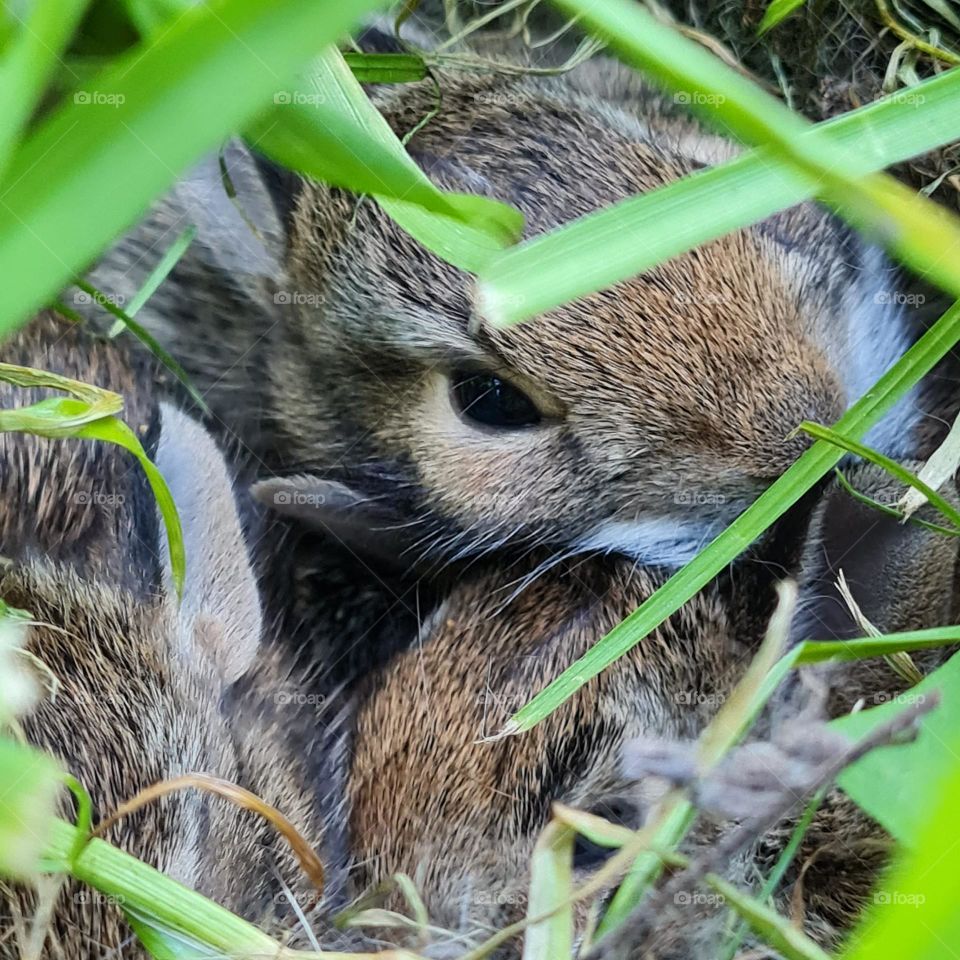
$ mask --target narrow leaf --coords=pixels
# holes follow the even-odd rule
[[[389,215],[428,248],[463,269],[475,271],[486,265],[491,257],[519,237],[523,221],[519,212],[499,202],[475,196],[443,192],[437,189],[407,154],[404,147],[353,76],[338,49],[329,47],[316,59],[304,80],[277,94],[276,106],[247,128],[247,138],[255,148],[283,165],[353,191],[373,195]]]
[[[722,878],[708,873],[705,881],[723,897],[727,905],[738,914],[764,943],[772,947],[786,960],[830,960],[830,956],[791,922],[791,920],[744,893]]]
[[[427,76],[426,64],[422,57],[414,54],[384,53],[373,54],[346,52],[343,57],[359,83],[366,84],[417,82]]]
[[[0,56],[0,177],[6,168],[11,154],[38,103],[87,4],[84,0],[36,0],[28,4],[7,6],[7,16],[17,17],[18,9],[23,15],[12,38],[8,39]]]
[[[583,18],[583,22],[629,62],[646,72],[661,86],[689,100],[691,107],[722,132],[732,134],[744,143],[769,147],[768,160],[790,166],[811,183],[816,195],[833,206],[841,216],[882,243],[907,265],[954,295],[960,297],[960,220],[922,195],[917,195],[887,173],[861,175],[844,151],[827,138],[813,146],[806,134],[811,125],[754,82],[631,0],[558,0],[560,6]],[[898,108],[917,116],[913,104],[899,103]]]
[[[781,22],[793,12],[804,4],[805,0],[772,0],[765,12],[758,29],[761,35]]]
[[[574,929],[573,909],[570,902],[572,891],[572,859],[575,834],[573,829],[561,821],[551,820],[538,839],[531,860],[530,887],[527,915],[530,919],[554,910],[547,919],[532,923],[527,927],[523,951],[523,960],[555,960],[572,956]]]
[[[877,465],[902,482],[920,492],[928,501],[960,530],[960,512],[923,481],[896,461],[849,437],[845,436],[839,431],[808,421],[804,421],[796,428],[819,440],[824,440],[842,449]]]

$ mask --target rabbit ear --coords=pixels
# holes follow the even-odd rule
[[[305,526],[333,537],[355,551],[376,560],[392,565],[401,565],[404,553],[412,544],[414,537],[409,536],[409,527],[400,514],[379,500],[362,494],[343,483],[307,475],[269,479],[255,483],[251,489],[254,498],[269,509],[294,519]]]
[[[125,303],[134,297],[161,254],[183,230],[190,228],[196,232],[190,245],[173,270],[171,283],[164,284],[144,308],[144,321],[154,329],[164,329],[165,319],[182,314],[198,323],[210,323],[207,317],[197,318],[198,309],[210,310],[206,303],[198,303],[198,290],[203,300],[230,305],[234,317],[239,303],[249,310],[272,311],[274,290],[283,289],[288,231],[292,209],[300,192],[301,178],[259,156],[237,139],[226,144],[220,153],[206,156],[162,198],[132,232],[124,236],[90,274],[93,282]]]
[[[959,539],[911,522],[905,523],[857,500],[836,481],[828,487],[813,512],[801,564],[799,608],[792,627],[792,640],[841,640],[865,634],[838,590],[837,579],[842,572],[852,595],[866,619],[883,632],[920,629],[950,622]],[[863,464],[846,472],[847,480],[856,490],[888,506],[895,504],[906,489],[902,483],[872,464]],[[943,521],[939,513],[927,505],[914,516],[932,522]],[[942,492],[945,498],[956,501],[956,489]],[[904,464],[915,473],[920,464]]]
[[[168,404],[161,405],[162,427],[155,461],[169,487],[177,507],[182,527],[186,558],[186,575],[183,596],[179,609],[181,653],[190,661],[198,655],[210,659],[224,683],[234,682],[246,671],[258,650],[261,633],[261,611],[256,582],[247,555],[230,478],[223,459],[212,439],[201,426]],[[168,596],[174,595],[167,537],[162,533],[165,554],[164,585]]]

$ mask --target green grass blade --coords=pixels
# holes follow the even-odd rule
[[[957,760],[950,744],[956,744],[956,732],[960,727],[960,655],[955,654],[948,662],[934,671],[920,683],[899,695],[877,697],[870,709],[835,720],[831,725],[853,739],[857,739],[912,704],[923,703],[934,690],[941,694],[940,706],[921,717],[918,736],[913,742],[872,752],[846,769],[838,779],[839,786],[896,839],[908,845],[916,844],[944,778]]]
[[[126,307],[126,317],[134,317],[156,291],[182,257],[197,235],[196,225],[191,225],[180,233],[151,271],[142,285]],[[123,318],[118,318],[109,332],[110,338],[114,337],[128,325]]]
[[[922,630],[887,634],[876,637],[870,637],[839,641],[805,641],[795,648],[795,662],[798,667],[826,662],[846,662],[877,657],[882,657],[901,652],[912,652],[960,643],[960,624]]]
[[[62,780],[62,774],[53,759],[25,745],[6,738],[0,738],[0,809],[0,876],[29,877],[37,872],[43,848],[43,840],[54,818],[57,792]]]
[[[37,0],[19,7],[23,15],[14,36],[7,41],[0,56],[0,176],[6,169],[11,153],[38,103],[87,4],[84,0]],[[6,7],[6,16],[16,19],[18,6],[14,4]]]
[[[794,662],[792,655],[776,660],[785,645],[796,602],[796,585],[780,584],[777,608],[771,618],[761,647],[729,697],[698,738],[698,770],[700,776],[706,775],[747,732]],[[676,793],[659,815],[660,821],[652,846],[658,853],[648,852],[640,855],[614,894],[597,929],[597,936],[602,937],[622,923],[638,904],[646,890],[662,869],[662,852],[675,850],[693,823],[696,810],[682,794]]]
[[[913,516],[908,516],[904,510],[892,507],[862,493],[852,486],[842,470],[835,468],[835,476],[839,484],[856,500],[878,511],[901,521],[905,521],[948,536],[960,536],[960,530],[926,521]]]
[[[215,5],[195,5],[148,43],[124,55],[90,81],[90,87],[59,108],[22,146],[10,162],[0,213],[0,273],[4,278],[4,301],[0,316],[0,335],[27,318],[84,268],[192,163],[270,103],[272,97],[310,57],[350,28],[361,14],[379,5],[377,0],[277,0],[269,5],[257,0],[223,0]]]
[[[693,247],[763,219],[813,196],[817,189],[810,179],[772,159],[770,148],[760,148],[737,159],[579,219],[500,254],[481,271],[479,293],[484,311],[497,325],[518,322],[628,278]],[[871,173],[960,138],[960,70],[953,70],[913,88],[923,108],[923,121],[894,101],[884,100],[810,129],[802,135],[813,151],[826,143],[843,152],[849,172],[859,175]]]
[[[794,858],[810,825],[826,795],[826,790],[822,788],[811,799],[793,830],[789,840],[778,857],[757,898],[760,903],[766,903],[775,893]],[[741,944],[747,928],[746,923],[742,922],[732,931],[730,942],[719,956],[717,960],[734,960]]]
[[[202,412],[209,413],[209,408],[201,395],[192,384],[185,370],[153,336],[149,331],[134,320],[133,316],[118,306],[106,295],[85,280],[78,278],[73,283],[87,294],[91,299],[114,317],[121,327],[127,329],[150,350],[153,355],[168,369],[187,391]]]
[[[927,501],[955,525],[960,531],[960,512],[934,490],[915,475],[894,460],[851,438],[844,436],[841,432],[810,421],[804,421],[796,428],[819,440],[823,440],[879,466],[891,475],[923,494]]]
[[[826,139],[815,146],[804,135],[812,126],[752,81],[631,0],[557,0],[560,6],[583,18],[584,23],[629,62],[649,74],[658,84],[683,97],[712,124],[745,143],[770,147],[769,160],[790,166],[813,183],[816,194],[834,207],[840,215],[881,242],[901,260],[955,296],[960,296],[960,220],[922,195],[915,194],[886,173],[861,176],[843,151]],[[898,103],[898,109],[910,112],[916,122],[917,114],[913,103]]]
[[[277,104],[246,129],[246,137],[254,147],[281,164],[356,192],[373,195],[390,216],[422,243],[462,269],[475,271],[486,265],[492,256],[517,239],[524,223],[518,211],[498,202],[481,197],[441,192],[415,164],[380,113],[374,107],[337,49],[330,46],[315,62],[305,79],[276,94]]]
[[[422,57],[414,54],[384,53],[373,54],[346,52],[343,58],[359,83],[366,84],[417,82],[427,76],[426,64]]]
[[[804,5],[805,0],[771,0],[758,27],[758,31],[761,35],[776,26],[792,13]]]
[[[0,362],[0,380],[21,388],[49,388],[64,392],[84,405],[76,408],[75,418],[67,420],[60,419],[55,424],[49,420],[39,403],[27,408],[0,410],[0,429],[40,429],[46,426],[69,430],[100,417],[118,414],[123,408],[123,398],[115,392],[47,371]],[[41,408],[36,420],[32,420],[29,411]]]
[[[902,854],[894,869],[881,880],[873,895],[873,904],[860,928],[850,937],[842,956],[843,960],[876,960],[880,958],[909,958],[913,960],[948,960],[955,955],[960,938],[960,872],[951,849],[955,839],[957,810],[960,805],[960,739],[955,728],[948,731],[945,746],[950,749],[951,761],[947,776],[936,794],[932,796],[919,830],[915,848]]]
[[[76,436],[86,439],[106,441],[123,447],[137,459],[147,478],[163,520],[169,548],[174,586],[178,597],[182,597],[185,578],[185,551],[181,524],[175,503],[163,476],[147,455],[136,435],[127,424],[115,417],[106,417],[87,424],[77,431]]]
[[[45,371],[8,364],[0,364],[0,380],[22,387],[45,387],[67,392],[70,396],[48,398],[25,407],[0,410],[0,432],[22,432],[52,439],[76,438],[107,441],[123,447],[136,458],[144,472],[158,505],[166,530],[171,560],[173,579],[178,597],[182,596],[185,574],[184,544],[179,516],[172,496],[162,475],[146,454],[136,434],[121,420],[114,416],[123,409],[123,397],[111,391]]]
[[[512,717],[503,733],[518,733],[533,727],[686,603],[837,464],[844,452],[823,441],[817,441],[804,454],[720,535],[629,616]],[[857,403],[836,423],[836,429],[850,437],[860,437],[946,355],[960,337],[960,303],[955,303]]]
[[[829,955],[795,926],[789,918],[781,915],[757,900],[747,895],[719,876],[708,874],[705,881],[723,897],[726,905],[735,911],[764,943],[774,948],[778,955],[788,960],[830,960]]]
[[[573,956],[574,920],[571,898],[573,881],[572,872],[572,861],[575,832],[571,827],[556,819],[550,821],[539,837],[532,855],[527,918],[533,918],[552,912],[547,919],[528,925],[524,939],[523,960],[553,960]]]

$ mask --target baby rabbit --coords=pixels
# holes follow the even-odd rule
[[[267,468],[259,495],[266,503],[333,533],[375,527],[374,544],[404,567],[519,547],[547,546],[552,553],[615,552],[673,568],[685,562],[795,459],[808,441],[790,433],[802,419],[833,421],[900,356],[915,334],[915,320],[897,302],[898,271],[854,233],[817,206],[806,203],[521,326],[497,330],[482,314],[469,276],[437,259],[397,227],[375,203],[268,168],[234,144],[224,155],[242,206],[261,232],[261,245],[223,194],[217,162],[202,164],[96,272],[99,285],[115,293],[133,289],[150,264],[146,255],[186,218],[198,223],[199,236],[167,288],[142,316],[196,379],[215,412]],[[439,186],[499,198],[524,212],[527,238],[633,195],[654,189],[733,154],[732,146],[704,131],[615,62],[595,60],[559,78],[441,74],[441,110],[409,140],[408,151]],[[894,456],[919,456],[929,399],[917,390],[871,433],[867,441]],[[376,101],[397,133],[407,133],[434,108],[434,87],[428,82],[376,90]]]
[[[634,738],[686,741],[696,738],[746,669],[764,629],[773,577],[781,572],[760,552],[706,589],[537,727],[520,736],[488,742],[513,712],[663,583],[664,572],[613,559],[560,564],[503,607],[518,571],[489,571],[459,583],[425,623],[418,642],[371,679],[358,714],[349,784],[353,843],[360,883],[378,884],[398,872],[409,873],[423,896],[433,924],[452,933],[428,949],[428,956],[455,956],[526,913],[529,856],[555,801],[588,810],[631,827],[639,827],[660,795],[655,781],[631,782],[623,768],[623,746]],[[914,525],[904,525],[853,500],[837,483],[819,497],[806,531],[795,538],[801,601],[793,638],[844,639],[860,632],[832,582],[841,568],[865,616],[884,631],[939,625],[955,613],[956,540]],[[803,864],[806,926],[820,941],[834,942],[864,902],[883,862],[879,829],[836,791],[819,810],[779,894],[785,902]],[[723,908],[706,913],[693,895],[673,907],[629,956],[696,960],[717,957],[722,938]],[[889,668],[873,663],[830,668],[826,675],[836,693],[831,712],[845,711],[856,698],[879,703],[903,685]],[[791,831],[785,822],[728,864],[730,878],[746,888],[768,875]],[[877,498],[901,492],[885,474],[871,466],[851,470],[853,486]],[[573,857],[578,874],[598,866],[608,852],[580,839]],[[774,712],[774,730],[799,721],[784,701]],[[714,842],[717,829],[706,823],[694,835],[693,846]],[[941,650],[917,658],[926,669],[944,657]],[[790,552],[781,538],[777,562]],[[496,956],[515,956],[516,944]],[[403,910],[399,896],[390,905]]]
[[[2,346],[3,361],[47,369],[120,392],[125,399],[124,415],[167,480],[182,519],[187,561],[184,597],[176,601],[165,537],[153,496],[138,465],[125,450],[105,443],[0,433],[0,598],[33,616],[25,647],[44,666],[37,685],[56,679],[56,687],[22,722],[28,740],[51,753],[89,790],[99,820],[146,786],[194,771],[241,783],[281,810],[326,857],[331,901],[339,882],[336,865],[337,736],[324,730],[310,698],[295,695],[298,687],[272,646],[261,647],[262,614],[223,460],[207,433],[178,410],[154,401],[149,373],[113,344],[95,343],[76,328],[46,313]],[[318,899],[273,827],[220,799],[187,789],[150,804],[107,830],[106,839],[277,934],[295,923],[284,889],[307,909]],[[71,882],[58,896],[44,958],[146,957],[134,944],[117,904]],[[32,890],[17,886],[0,897],[0,958],[20,958],[36,901]],[[45,392],[0,385],[0,405],[24,406]]]

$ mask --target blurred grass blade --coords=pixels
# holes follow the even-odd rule
[[[498,255],[481,273],[479,295],[485,313],[498,325],[518,322],[641,273],[656,264],[810,198],[816,191],[815,182],[774,159],[770,148],[761,148],[724,164],[586,216]],[[812,150],[826,143],[843,153],[850,174],[868,174],[960,138],[960,68],[911,88],[923,108],[922,123],[913,105],[886,99],[812,128],[802,135]]]
[[[45,836],[54,818],[57,792],[63,777],[53,759],[25,745],[6,738],[0,738],[0,869],[0,876],[24,878],[35,874],[39,867]]]
[[[710,770],[737,741],[752,722],[765,701],[763,694],[766,679],[786,648],[790,626],[797,603],[797,587],[793,581],[783,581],[777,586],[778,602],[766,630],[764,639],[746,672],[726,699],[699,738],[698,743],[699,764],[701,775]]]
[[[511,734],[530,729],[663,622],[709,582],[838,463],[844,452],[824,441],[817,441],[741,515],[689,563],[674,575],[643,604],[513,716],[502,733]],[[835,429],[848,437],[861,437],[960,340],[960,303],[955,303],[859,401],[837,422]]]
[[[36,0],[22,5],[7,4],[3,16],[17,21],[14,34],[2,46],[0,57],[0,178],[6,169],[12,152],[41,98],[51,76],[60,63],[60,54],[64,51],[87,4],[84,0]],[[22,11],[22,20],[16,13]]]
[[[258,0],[223,0],[215,5],[194,5],[148,43],[125,54],[88,82],[91,89],[76,92],[23,144],[10,163],[0,213],[0,273],[4,278],[4,301],[0,316],[0,335],[27,318],[84,268],[192,163],[270,103],[272,97],[310,57],[350,28],[361,14],[378,6],[378,0],[276,0],[268,5]]]
[[[779,888],[784,876],[792,863],[809,827],[827,794],[827,788],[821,788],[809,801],[800,819],[796,824],[787,843],[782,850],[756,898],[759,903],[766,904]],[[717,960],[733,960],[737,955],[748,925],[741,922],[732,933],[730,941],[719,956]]]
[[[636,832],[619,824],[613,823],[597,815],[558,803],[553,804],[553,815],[556,820],[570,827],[578,833],[599,846],[614,849],[620,848],[635,838]]]
[[[127,306],[125,312],[127,318],[134,317],[156,291],[185,253],[187,249],[196,237],[197,229],[195,225],[190,225],[180,233],[151,271],[140,288]],[[124,318],[118,318],[108,334],[112,339],[128,325]]]
[[[806,0],[771,0],[758,27],[758,31],[761,35],[783,21],[788,16],[804,4]]]
[[[572,956],[574,932],[573,908],[570,902],[572,893],[572,861],[575,832],[570,826],[554,818],[546,826],[537,841],[531,858],[529,896],[527,918],[533,918],[555,910],[548,918],[528,925],[524,939],[523,960],[556,960]]]
[[[886,656],[900,652],[910,652],[947,646],[960,642],[960,624],[922,630],[887,634],[875,637],[838,641],[805,641],[795,648],[795,662],[798,667],[830,661],[837,662],[847,662],[862,659]]]
[[[723,897],[726,904],[742,918],[763,943],[774,948],[778,955],[786,960],[830,960],[829,955],[794,925],[791,920],[744,893],[722,878],[709,873],[704,880]]]
[[[170,355],[148,330],[135,321],[132,316],[114,303],[108,296],[86,281],[77,277],[73,283],[82,290],[95,302],[114,317],[121,327],[127,329],[150,350],[153,355],[167,368],[186,390],[202,412],[208,415],[209,409],[201,394],[196,390],[182,366]]]
[[[929,503],[948,519],[960,530],[960,512],[917,476],[892,459],[853,439],[844,435],[840,432],[810,421],[804,421],[796,428],[813,437],[833,444],[839,448],[877,465],[906,485],[919,491]]]
[[[960,529],[930,522],[913,516],[908,516],[899,506],[907,497],[901,498],[897,506],[890,506],[862,493],[853,486],[842,471],[838,467],[834,472],[836,479],[843,489],[852,497],[870,508],[895,518],[947,536],[960,537]],[[912,488],[908,488],[908,493],[917,493]],[[926,502],[924,497],[921,504]]]
[[[561,7],[583,18],[583,23],[628,61],[681,98],[724,134],[732,134],[744,143],[770,147],[768,161],[791,166],[811,183],[817,195],[858,228],[865,231],[925,277],[956,296],[960,296],[960,220],[924,196],[916,194],[887,174],[862,175],[844,150],[825,137],[815,144],[805,135],[812,126],[755,83],[676,30],[660,21],[633,0],[556,0]],[[898,103],[898,109],[910,112],[915,123],[918,115],[913,103]]]
[[[60,429],[68,432],[63,433],[49,432],[44,436],[67,436],[76,427],[101,417],[117,414],[123,409],[123,398],[115,392],[47,371],[0,362],[0,380],[22,388],[49,388],[64,392],[82,403],[73,417],[68,417],[65,410],[58,415],[47,412],[50,403],[43,401],[26,408],[10,409],[0,409],[0,430],[39,430],[49,427],[51,431]]]
[[[217,960],[222,954],[193,940],[160,928],[134,914],[128,910],[125,914],[128,923],[140,942],[154,960]]]
[[[160,472],[146,454],[138,438],[126,423],[115,417],[105,417],[80,427],[75,435],[80,438],[106,441],[121,446],[135,456],[145,474],[164,522],[169,548],[174,586],[178,597],[182,597],[185,578],[185,556],[182,529],[176,506],[167,484]]]
[[[372,54],[348,52],[342,55],[357,81],[362,84],[397,83],[415,82],[424,79],[427,74],[426,64],[421,56],[413,54],[391,53],[376,53]]]
[[[406,152],[402,144],[356,80],[339,51],[331,46],[316,60],[303,80],[276,95],[276,105],[247,128],[246,135],[252,146],[283,165],[353,191],[374,196],[388,214],[419,241],[462,269],[476,271],[486,265],[494,254],[517,239],[522,228],[522,216],[511,207],[483,197],[443,192],[433,185]]]
[[[937,491],[955,475],[960,465],[960,416],[958,416],[943,442],[932,454],[917,475],[918,479]],[[906,519],[910,517],[927,501],[926,496],[916,488],[911,487],[897,504]]]
[[[945,960],[955,954],[960,938],[960,872],[950,850],[956,834],[957,810],[960,806],[960,739],[955,728],[944,731],[948,738],[944,745],[950,756],[947,774],[937,793],[929,797],[923,821],[918,824],[917,844],[912,851],[902,853],[898,863],[880,882],[872,895],[873,904],[860,928],[852,934],[842,955],[843,960],[871,960],[900,957],[916,960]]]
[[[797,589],[794,583],[785,580],[778,587],[778,604],[770,620],[761,646],[732,692],[698,738],[698,767],[700,776],[706,776],[750,728],[794,662],[792,655],[778,659],[785,646],[797,598]],[[641,854],[614,894],[597,930],[597,935],[602,937],[623,922],[640,901],[646,890],[662,869],[662,852],[675,850],[686,834],[695,817],[695,807],[681,794],[674,794],[660,814],[660,823],[651,846],[658,852]]]
[[[882,698],[879,705],[834,721],[831,725],[855,740],[910,705],[924,702],[933,690],[941,693],[940,705],[921,719],[919,736],[913,742],[872,752],[845,770],[838,779],[838,784],[897,840],[909,845],[916,844],[944,778],[957,760],[950,744],[956,745],[956,733],[960,728],[960,656],[955,654],[948,662],[934,671],[920,683],[901,694]]]

